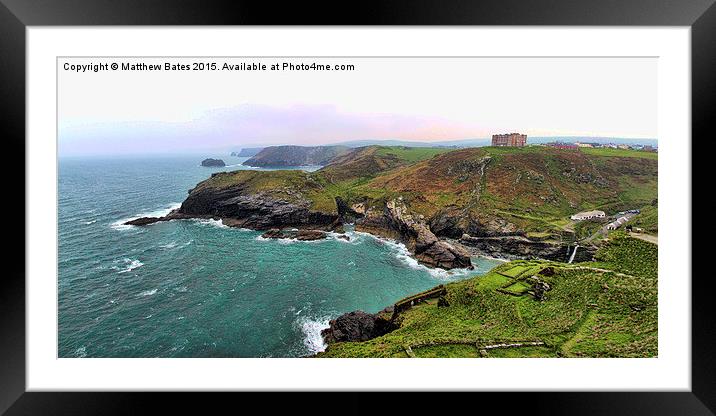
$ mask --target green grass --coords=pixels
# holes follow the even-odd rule
[[[647,232],[652,233],[658,233],[658,206],[648,205],[641,208],[640,213],[635,217],[631,223],[634,227],[638,227],[643,229]]]
[[[600,249],[596,266],[631,276],[580,269],[560,263],[540,261],[515,261],[498,266],[486,275],[445,285],[450,306],[440,308],[433,304],[420,304],[399,315],[400,328],[388,334],[365,342],[331,344],[319,357],[407,357],[405,350],[409,345],[416,357],[479,357],[477,345],[503,342],[540,341],[545,345],[489,350],[486,357],[653,357],[657,355],[657,284],[656,271],[657,249],[654,245],[617,233]],[[556,275],[539,277],[551,286],[544,301],[538,301],[524,291],[531,289],[530,276],[549,264],[555,268]],[[523,292],[522,297],[497,292],[505,287],[514,292]],[[512,279],[499,273],[517,276]]]
[[[579,150],[586,154],[591,155],[599,156],[616,157],[622,157],[643,158],[657,160],[658,158],[658,153],[645,151],[625,149],[599,148],[579,148]]]
[[[389,146],[387,147],[380,147],[377,151],[377,155],[394,155],[400,159],[412,163],[431,158],[437,155],[451,151],[456,149],[449,148],[433,147],[416,147],[394,146]]]

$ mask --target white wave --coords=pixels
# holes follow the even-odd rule
[[[84,222],[85,225],[89,225],[97,222],[96,218],[95,220],[92,220]]]
[[[144,296],[151,296],[157,293],[158,289],[154,288],[156,289],[147,290],[140,293],[139,292],[138,296],[146,297]]]
[[[474,273],[469,269],[455,269],[447,270],[439,268],[431,268],[419,263],[411,254],[410,252],[404,244],[396,241],[384,238],[378,237],[368,233],[356,232],[358,234],[368,236],[377,240],[388,246],[390,250],[394,253],[394,257],[407,266],[413,269],[427,272],[434,278],[442,280],[451,280]]]
[[[204,225],[213,226],[219,228],[231,228],[226,225],[224,225],[222,220],[206,219],[193,219],[193,221],[199,224]]]
[[[124,258],[122,261],[124,264],[124,268],[117,266],[113,266],[112,269],[117,270],[118,274],[126,273],[143,266],[145,264],[137,259]],[[115,261],[116,264],[119,261]]]
[[[172,242],[167,244],[161,245],[160,244],[160,248],[169,249],[171,249],[177,247],[178,243],[177,245],[176,241],[172,241]]]
[[[127,230],[135,228],[135,226],[125,224],[126,222],[134,220],[139,218],[146,217],[161,217],[165,216],[174,210],[180,207],[182,203],[172,203],[167,206],[166,205],[162,208],[153,211],[145,212],[138,214],[134,216],[120,219],[110,224],[110,227],[116,230]]]
[[[301,317],[296,321],[304,335],[303,343],[311,355],[326,350],[326,345],[321,335],[321,331],[329,327],[329,318],[325,317],[316,319],[305,317]]]
[[[78,348],[74,351],[74,355],[78,358],[84,358],[87,356],[86,352],[86,348],[87,347],[83,346]]]

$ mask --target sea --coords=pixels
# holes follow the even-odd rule
[[[58,289],[58,357],[303,357],[326,349],[319,332],[340,314],[355,310],[374,313],[404,297],[440,284],[480,275],[499,264],[499,260],[474,257],[475,271],[429,269],[411,258],[404,245],[348,229],[349,242],[332,235],[324,241],[264,240],[258,231],[230,228],[215,220],[177,220],[140,227],[122,225],[125,221],[144,216],[160,216],[179,206],[191,188],[215,172],[248,169],[240,163],[248,159],[221,155],[157,157],[59,158],[58,213],[59,240]],[[223,158],[228,166],[217,168],[200,167],[203,157]],[[312,171],[320,167],[296,167]]]

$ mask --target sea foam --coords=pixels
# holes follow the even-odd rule
[[[145,264],[137,259],[124,258],[122,261],[124,264],[124,268],[117,266],[113,266],[112,269],[117,270],[118,274],[126,273],[143,266]],[[114,261],[117,262],[119,261]]]
[[[153,211],[145,212],[138,214],[134,216],[120,219],[110,224],[110,227],[116,230],[122,231],[123,230],[129,230],[135,228],[135,226],[125,224],[126,222],[134,220],[139,218],[146,217],[161,217],[165,216],[174,210],[180,207],[182,203],[172,203],[167,206],[166,205],[162,208]]]
[[[329,322],[330,318],[326,317],[318,318],[301,317],[296,321],[304,335],[303,343],[310,354],[313,354],[324,351],[327,347],[321,335],[321,331],[329,327]]]

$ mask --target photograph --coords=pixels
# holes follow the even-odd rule
[[[59,358],[630,358],[658,358],[658,176],[657,57],[57,57],[57,190],[58,202],[57,353]]]

